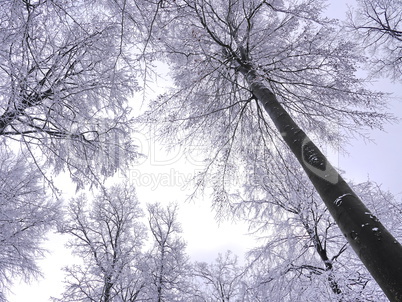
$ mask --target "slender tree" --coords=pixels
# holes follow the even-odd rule
[[[150,121],[158,121],[161,128],[161,136],[173,144],[180,144],[184,141],[196,146],[204,145],[210,153],[210,163],[197,181],[197,185],[201,186],[211,180],[216,202],[226,206],[232,197],[229,175],[244,175],[240,169],[247,172],[261,161],[268,162],[282,161],[285,168],[291,170],[281,156],[284,149],[290,149],[301,165],[339,227],[341,231],[374,278],[392,301],[402,301],[402,287],[399,279],[402,272],[402,247],[367,208],[304,131],[323,142],[336,144],[346,131],[356,132],[365,127],[376,127],[389,117],[382,112],[383,106],[382,95],[365,89],[364,82],[355,77],[356,66],[362,59],[354,43],[343,39],[341,32],[333,22],[320,17],[322,1],[248,1],[234,0],[228,1],[185,0],[166,3],[158,18],[159,25],[154,32],[154,44],[172,65],[172,76],[177,88],[156,100],[146,118]],[[238,160],[243,160],[246,164],[239,168]]]
[[[148,269],[149,274],[148,279],[148,298],[152,301],[158,302],[177,301],[188,301],[191,290],[191,271],[188,257],[185,252],[185,244],[180,237],[181,227],[178,221],[178,209],[177,205],[171,204],[165,208],[158,204],[148,204],[149,222],[149,226],[152,236],[153,246],[151,250],[148,254]]]
[[[228,250],[224,255],[220,254],[214,263],[210,264],[203,262],[199,262],[194,264],[194,276],[199,279],[200,283],[199,287],[203,297],[202,301],[217,301],[221,302],[242,301],[241,299],[242,279],[245,274],[243,268],[238,263],[238,257]]]
[[[83,263],[72,266],[66,268],[66,290],[61,299],[54,299],[58,301],[100,301],[104,302],[121,301],[130,302],[138,300],[145,285],[141,272],[143,269],[141,251],[145,237],[145,227],[139,220],[142,214],[134,189],[127,183],[115,185],[99,194],[91,204],[83,194],[73,199],[68,211],[68,218],[61,226],[60,232],[73,236],[68,244],[69,248],[73,249],[73,253],[82,259]]]

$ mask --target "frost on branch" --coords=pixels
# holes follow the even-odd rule
[[[349,12],[349,16],[348,25],[353,35],[361,42],[363,47],[367,50],[368,69],[369,68],[373,77],[389,76],[393,80],[398,81],[402,81],[402,6],[400,0],[357,0],[357,7]]]
[[[49,196],[45,193],[43,185],[44,179],[33,163],[28,160],[25,154],[15,154],[0,144],[0,292],[7,293],[10,285],[18,278],[28,281],[41,276],[41,271],[37,261],[45,256],[46,250],[43,245],[48,232],[60,218],[60,203],[56,201],[51,201]]]
[[[115,20],[110,19],[110,11],[105,7],[99,11],[97,4],[83,1],[61,3],[57,1],[40,1],[32,5],[27,1],[9,1],[0,3],[1,30],[0,35],[0,144],[13,141],[29,150],[28,154],[38,163],[38,169],[43,162],[57,173],[67,171],[79,187],[102,176],[109,176],[133,159],[136,153],[128,135],[131,131],[130,111],[127,105],[127,100],[137,88],[132,65],[134,56],[126,54],[125,45],[120,44],[121,32],[121,25]]]

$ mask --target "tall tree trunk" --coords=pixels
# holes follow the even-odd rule
[[[329,162],[319,149],[298,126],[278,101],[263,80],[259,78],[255,70],[248,64],[243,64],[238,69],[245,77],[252,92],[267,112],[285,141],[300,163],[344,235],[356,253],[387,296],[391,301],[402,302],[402,246],[367,208]]]
[[[111,300],[111,291],[114,284],[111,281],[111,277],[109,274],[105,279],[104,292],[102,301],[105,302],[110,302]]]
[[[157,278],[157,302],[162,302],[163,276],[165,272],[164,271],[165,253],[165,242],[162,242],[161,251],[161,261]]]

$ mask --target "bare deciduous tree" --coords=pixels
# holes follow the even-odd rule
[[[201,301],[210,302],[214,301],[225,302],[244,301],[241,299],[242,293],[242,279],[245,275],[244,270],[238,263],[237,256],[230,251],[227,251],[224,255],[220,254],[214,263],[210,264],[203,262],[194,263],[194,276],[200,282],[198,287],[202,297]]]
[[[151,301],[159,302],[178,301],[187,301],[191,295],[192,288],[191,283],[191,270],[188,257],[185,252],[185,243],[180,237],[181,227],[178,221],[178,209],[177,205],[171,204],[165,208],[158,204],[148,204],[148,210],[149,216],[148,220],[152,236],[153,246],[147,257],[148,259],[148,296]]]
[[[142,276],[141,251],[146,235],[145,226],[138,220],[143,215],[136,197],[134,188],[127,183],[115,185],[109,189],[105,189],[91,202],[83,195],[73,199],[69,208],[67,221],[62,224],[60,231],[73,237],[67,246],[84,262],[66,268],[66,289],[61,300],[55,299],[57,301],[100,301],[104,302],[121,301],[137,301],[145,284]]]

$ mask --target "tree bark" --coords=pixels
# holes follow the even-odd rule
[[[256,72],[251,65],[243,64],[238,69],[245,77],[253,94],[264,108],[287,144],[298,160],[344,235],[358,256],[389,299],[396,302],[402,302],[402,246],[367,208],[334,168],[319,149],[300,128],[279,102],[263,80],[259,78]]]
[[[111,281],[111,276],[107,276],[105,279],[105,287],[103,297],[103,302],[110,302],[111,300],[111,291],[114,284]]]

